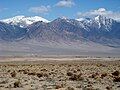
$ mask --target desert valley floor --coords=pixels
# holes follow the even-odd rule
[[[87,57],[75,56],[73,57],[0,57],[0,90],[120,90],[120,58],[114,57]]]

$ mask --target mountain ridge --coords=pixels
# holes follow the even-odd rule
[[[68,44],[73,42],[77,44],[78,41],[80,43],[78,44],[89,42],[98,43],[102,45],[106,45],[112,47],[119,47],[120,45],[120,22],[118,22],[112,19],[105,17],[101,16],[97,16],[94,18],[88,18],[80,20],[71,19],[65,18],[58,18],[50,22],[38,21],[34,22],[31,24],[25,27],[21,27],[20,25],[14,25],[6,23],[2,24],[4,22],[1,22],[0,31],[1,32],[0,36],[3,41],[16,41],[28,40],[33,39],[39,42],[55,42],[60,43],[58,42],[63,42]],[[25,16],[19,16],[22,18]],[[4,31],[2,30],[6,30],[6,32]]]

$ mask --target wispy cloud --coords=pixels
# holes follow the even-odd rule
[[[30,7],[28,11],[31,12],[38,14],[45,14],[49,12],[51,7],[48,5],[49,6],[44,6],[34,7]]]
[[[77,15],[78,18],[83,17],[89,17],[87,16],[92,17],[98,15],[100,15],[111,18],[116,20],[120,20],[120,12],[117,12],[109,11],[104,8],[98,8],[100,9],[92,10],[91,10],[87,12],[81,13],[83,12],[78,12]]]
[[[9,8],[0,8],[0,12],[1,12],[8,9]]]
[[[71,7],[75,5],[76,4],[72,1],[74,0],[62,0],[58,2],[55,6],[62,7]]]

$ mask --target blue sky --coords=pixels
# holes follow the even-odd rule
[[[40,16],[45,18],[49,20],[52,20],[59,17],[66,16],[64,17],[74,18],[78,18],[82,16],[83,17],[88,15],[93,16],[91,15],[101,14],[106,16],[110,16],[112,18],[120,19],[120,0],[0,0],[0,19],[9,18],[17,15],[34,16]]]

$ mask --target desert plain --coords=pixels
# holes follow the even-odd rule
[[[47,57],[43,57],[39,56],[41,57],[0,57],[0,90],[120,90],[120,58],[118,57],[99,57],[71,56],[61,56],[63,57],[57,56]]]

